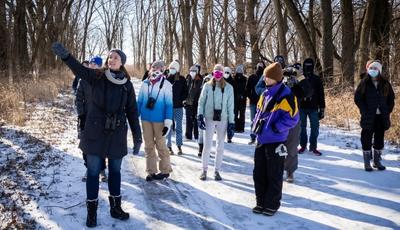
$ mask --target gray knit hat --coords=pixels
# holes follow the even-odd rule
[[[241,64],[236,67],[236,71],[234,72],[242,74],[244,73],[244,66],[245,65]]]
[[[165,66],[165,62],[161,60],[156,60],[158,61],[154,61],[151,66],[153,68],[162,68],[164,71]]]
[[[125,65],[127,58],[125,54],[122,50],[114,48],[110,50],[110,54],[112,52],[116,52],[121,58],[122,65]]]

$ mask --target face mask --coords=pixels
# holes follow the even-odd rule
[[[151,77],[151,79],[156,79],[162,75],[162,72],[160,71],[154,71],[156,72],[152,72]]]
[[[196,72],[192,72],[192,71],[189,73],[192,79],[194,79],[196,75]]]
[[[169,75],[175,75],[177,73],[176,69],[170,69],[169,71]]]
[[[377,77],[379,75],[379,71],[377,70],[372,69],[368,69],[368,75],[372,77],[373,78]]]
[[[217,70],[218,71],[214,71],[213,73],[213,77],[217,80],[219,80],[223,77],[223,73],[222,72]]]
[[[224,77],[225,79],[229,78],[229,74],[225,73],[224,72]]]

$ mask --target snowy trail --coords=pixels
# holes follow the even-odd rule
[[[235,134],[232,144],[225,144],[225,153],[222,173],[223,181],[217,182],[213,180],[213,157],[210,162],[207,181],[198,180],[201,170],[201,159],[197,157],[197,143],[190,141],[184,143],[182,156],[171,156],[173,171],[170,179],[160,182],[145,182],[145,163],[143,147],[139,156],[128,155],[124,159],[122,167],[122,184],[123,208],[130,213],[131,218],[125,222],[114,220],[109,215],[107,183],[101,183],[100,187],[98,217],[98,229],[191,229],[400,229],[400,171],[399,150],[393,146],[386,147],[383,163],[387,166],[387,170],[382,172],[364,172],[358,134],[322,126],[320,131],[319,146],[324,155],[318,157],[307,152],[299,156],[299,168],[295,174],[295,184],[284,183],[282,205],[278,213],[272,217],[252,214],[251,209],[255,204],[252,175],[254,146],[248,146],[249,132],[249,123],[244,134]],[[25,128],[6,126],[1,127],[0,146],[0,168],[16,153],[26,158],[34,158],[40,151],[44,160],[38,165],[27,166],[26,175],[34,170],[36,177],[25,176],[23,181],[14,173],[0,173],[0,181],[20,181],[18,185],[14,186],[31,198],[23,207],[23,214],[34,221],[37,229],[81,229],[85,227],[86,209],[84,201],[86,196],[85,185],[81,180],[85,170],[80,150],[77,147],[75,115],[73,111],[72,102],[73,97],[69,94],[63,94],[55,105],[41,107],[33,113],[31,128]],[[0,194],[14,191],[1,182]],[[33,182],[37,183],[33,185],[31,190],[21,185]],[[134,84],[137,91],[141,83],[135,79]],[[35,145],[29,144],[29,139],[36,139]],[[2,196],[0,204],[7,202]],[[51,128],[48,123],[49,118],[52,122]],[[19,158],[15,160],[18,166]]]

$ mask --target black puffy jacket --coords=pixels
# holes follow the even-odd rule
[[[258,68],[255,74],[250,75],[247,81],[246,88],[246,96],[249,98],[251,106],[252,105],[256,105],[259,99],[259,95],[256,92],[255,88],[257,84],[263,73],[264,68]]]
[[[85,154],[90,154],[99,156],[103,158],[116,159],[120,159],[127,154],[127,138],[128,120],[134,140],[142,140],[141,129],[139,123],[138,115],[135,92],[132,84],[129,80],[122,84],[116,84],[107,79],[103,70],[95,70],[87,68],[82,65],[70,54],[66,59],[63,60],[75,75],[79,76],[91,86],[92,97],[88,103],[86,120],[84,129],[79,146]],[[115,116],[115,130],[106,129],[106,121]],[[113,72],[118,76],[125,77],[123,72]]]
[[[390,129],[390,114],[393,110],[395,97],[393,89],[390,83],[386,80],[381,77],[378,78],[378,84],[376,88],[370,76],[362,78],[357,88],[355,93],[354,100],[361,113],[361,118],[360,122],[361,128],[366,129],[373,129],[374,125],[374,120],[378,107],[383,119],[383,125],[385,130]]]
[[[182,108],[183,106],[183,101],[186,100],[188,94],[187,83],[185,78],[177,73],[178,74],[177,76],[173,75],[168,76],[167,79],[172,85],[173,95],[173,108]]]
[[[234,79],[236,87],[235,94],[236,94],[235,101],[235,105],[237,101],[238,102],[241,102],[246,100],[246,91],[247,77],[240,73],[236,73],[238,74],[235,74],[233,79]]]
[[[199,74],[198,73],[194,79],[193,80],[189,74],[186,78],[186,79],[188,91],[188,95],[185,102],[186,102],[186,105],[195,107],[196,109],[198,105],[198,101],[201,93],[203,81],[203,77]]]

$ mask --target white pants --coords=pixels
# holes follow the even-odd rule
[[[222,163],[224,147],[224,142],[226,134],[227,128],[227,122],[225,121],[215,121],[206,119],[205,122],[206,126],[206,130],[204,132],[204,146],[202,156],[203,171],[207,171],[208,167],[208,163],[211,149],[213,144],[213,140],[214,132],[216,131],[217,136],[216,145],[217,149],[216,147],[215,171],[219,171],[221,167]]]

